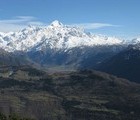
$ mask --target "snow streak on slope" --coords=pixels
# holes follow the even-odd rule
[[[76,47],[86,46],[105,45],[109,45],[122,44],[125,42],[121,40],[114,37],[109,37],[98,35],[93,35],[85,32],[79,28],[75,27],[72,27],[64,25],[58,21],[54,21],[48,26],[45,27],[47,28],[42,28],[33,26],[29,26],[26,28],[18,32],[2,33],[0,33],[0,48],[4,49],[9,52],[20,51],[40,50],[48,48],[57,50],[62,49],[68,49]]]

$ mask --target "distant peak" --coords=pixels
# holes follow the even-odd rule
[[[28,26],[29,28],[33,27],[30,23]]]
[[[30,24],[27,26],[27,28],[32,29],[34,29],[38,27]]]
[[[27,32],[32,31],[30,32],[34,31],[38,31],[40,28],[37,26],[32,25],[28,25],[28,26],[21,30],[21,32]]]
[[[56,20],[52,22],[51,25],[51,26],[58,27],[63,26],[63,24],[57,20]]]

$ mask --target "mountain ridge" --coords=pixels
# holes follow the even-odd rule
[[[122,77],[130,80],[131,81],[135,82],[140,83],[139,76],[140,66],[139,68],[140,62],[140,43],[139,43],[132,45],[128,46],[128,47],[117,54],[113,56],[107,60],[103,61],[102,63],[97,66],[97,70],[103,71],[111,74],[116,75],[119,77]]]
[[[60,22],[56,20],[49,25],[44,28],[32,26],[28,26],[28,27],[18,32],[2,33],[0,33],[0,48],[1,48],[9,52],[20,51],[30,51],[34,48],[38,51],[46,48],[55,49],[68,49],[76,47],[87,46],[107,45],[121,44],[125,44],[125,41],[122,40],[114,37],[109,37],[100,35],[96,35],[87,33],[83,30],[77,27],[73,27],[65,25],[64,25]]]

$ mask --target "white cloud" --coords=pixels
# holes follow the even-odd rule
[[[8,32],[12,31],[12,32],[21,30],[22,29],[26,27],[27,26],[21,25],[16,24],[18,25],[15,24],[9,24],[3,23],[1,24],[0,22],[0,32]]]
[[[18,16],[12,19],[8,19],[0,20],[0,31],[3,32],[16,31],[20,30],[24,28],[28,25],[40,26],[44,26],[45,24],[42,22],[38,21],[35,17],[29,16]]]
[[[102,28],[107,27],[119,27],[119,25],[115,25],[106,23],[82,23],[80,24],[73,24],[70,26],[82,27],[80,28],[88,29],[89,30]]]
[[[31,25],[38,26],[45,26],[45,24],[41,22],[37,21],[36,21],[27,22]]]
[[[35,17],[31,16],[17,16],[16,18],[28,20],[37,19]]]
[[[28,26],[29,25],[37,26],[41,26],[43,27],[47,25],[47,24],[44,23],[38,20],[36,20],[38,19],[32,16],[16,16],[16,17],[9,19],[3,19],[5,20],[0,19],[0,32],[7,32],[14,31],[18,31]],[[105,23],[82,23],[78,24],[72,24],[68,26],[74,26],[89,30],[102,28],[107,27],[118,27],[120,26],[116,25]]]

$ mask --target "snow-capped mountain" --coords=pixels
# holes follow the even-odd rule
[[[120,44],[121,45],[125,43],[123,40],[114,37],[110,37],[99,35],[95,35],[87,33],[83,30],[81,28],[66,26],[68,25],[63,25],[63,24],[56,20],[49,25],[44,28],[32,26],[28,26],[28,27],[18,32],[2,33],[0,33],[0,48],[1,48],[9,52],[20,51],[30,51],[34,50],[37,51],[48,48],[57,50],[66,49],[64,50],[69,49],[77,47],[86,46],[108,45],[116,45]]]
[[[132,39],[131,44],[134,44],[132,45],[140,43],[140,37]]]

